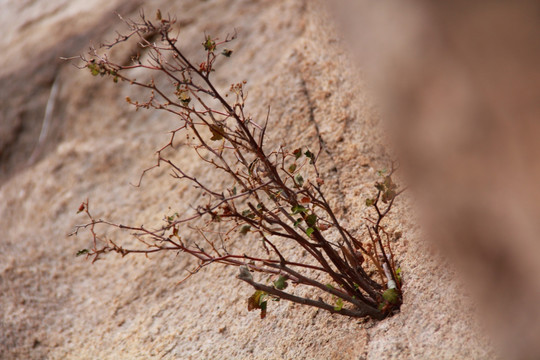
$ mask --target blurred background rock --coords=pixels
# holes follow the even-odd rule
[[[373,89],[397,153],[414,191],[412,196],[419,201],[422,223],[429,236],[459,268],[479,303],[482,322],[489,329],[507,358],[529,359],[540,358],[540,311],[536,299],[540,298],[540,226],[540,67],[540,3],[536,1],[456,1],[448,2],[414,1],[398,3],[376,3],[361,0],[332,6],[353,49]]]

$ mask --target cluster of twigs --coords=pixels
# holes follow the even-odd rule
[[[324,183],[317,168],[318,155],[306,148],[289,149],[285,145],[271,151],[265,148],[265,134],[268,129],[268,116],[261,124],[245,113],[245,83],[234,84],[225,95],[217,90],[211,79],[217,59],[230,57],[233,51],[224,47],[236,36],[227,37],[223,42],[206,35],[203,44],[205,59],[199,64],[193,63],[179,47],[177,38],[173,35],[174,19],[162,17],[159,10],[155,21],[150,21],[142,13],[139,21],[124,20],[131,30],[127,35],[120,35],[113,43],[104,45],[105,55],[98,49],[90,49],[90,60],[83,56],[84,65],[93,75],[110,76],[116,82],[120,80],[149,90],[149,98],[143,102],[126,100],[137,108],[154,109],[172,113],[179,118],[179,127],[171,131],[170,141],[157,152],[157,163],[152,168],[164,165],[169,167],[173,178],[191,183],[197,191],[205,194],[205,203],[196,206],[193,213],[184,217],[176,214],[166,217],[163,225],[157,229],[117,224],[95,218],[90,212],[88,201],[81,204],[79,211],[88,215],[89,223],[76,227],[74,234],[85,228],[90,231],[94,247],[78,252],[96,260],[105,253],[116,252],[122,255],[168,251],[185,253],[197,259],[197,265],[187,277],[208,265],[216,263],[240,267],[239,278],[257,289],[248,301],[248,309],[261,309],[261,317],[265,316],[268,299],[283,299],[349,316],[382,319],[398,309],[401,303],[401,282],[390,246],[391,236],[382,223],[400,192],[392,180],[393,168],[376,184],[377,194],[366,201],[375,217],[366,219],[368,239],[361,241],[342,225],[323,194]],[[164,155],[166,149],[172,149],[175,136],[187,132],[186,142],[202,162],[230,181],[230,186],[217,189],[188,173]],[[118,64],[107,56],[106,51],[131,38],[136,38],[141,51],[146,51],[146,61],[136,54],[129,65]],[[96,227],[101,224],[128,231],[144,246],[127,248],[99,235]],[[289,283],[313,288],[328,295],[327,300],[298,296],[287,290]],[[259,249],[249,253],[247,249],[232,250],[242,235],[258,239]],[[135,69],[143,69],[167,79],[164,83],[153,76],[149,81],[137,80],[129,75]],[[185,239],[182,234],[186,227],[196,230],[200,237],[197,241]],[[294,261],[280,249],[292,243],[297,251]],[[270,274],[274,280],[266,283],[254,280],[254,273]],[[324,233],[337,234],[332,241]]]

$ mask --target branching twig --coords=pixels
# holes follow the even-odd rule
[[[168,142],[158,150],[156,163],[142,172],[138,186],[146,172],[163,165],[170,169],[173,179],[190,183],[207,200],[192,206],[192,214],[166,216],[164,225],[155,229],[117,224],[96,218],[90,213],[88,200],[82,203],[79,212],[84,212],[90,222],[76,227],[73,235],[86,228],[89,232],[94,246],[79,251],[96,261],[106,253],[115,252],[125,256],[129,254],[150,254],[163,251],[172,251],[186,254],[197,260],[183,282],[204,267],[217,263],[240,267],[239,278],[253,286],[257,291],[249,298],[249,309],[260,308],[263,316],[266,312],[265,297],[274,297],[353,317],[385,318],[399,308],[401,301],[388,302],[384,295],[387,284],[394,284],[401,300],[401,282],[396,281],[395,259],[388,240],[384,245],[381,236],[389,237],[383,222],[401,191],[392,180],[393,170],[376,184],[377,194],[365,202],[377,216],[367,219],[369,241],[364,242],[352,236],[351,231],[343,227],[323,192],[324,181],[317,168],[318,155],[305,148],[289,149],[284,144],[270,152],[265,146],[265,136],[269,128],[270,108],[263,121],[255,121],[245,113],[245,81],[232,85],[228,92],[218,91],[211,78],[218,57],[230,57],[233,51],[223,47],[236,37],[236,33],[220,41],[206,35],[202,44],[205,51],[205,62],[194,64],[178,46],[178,39],[172,35],[175,19],[161,17],[159,11],[157,21],[149,21],[142,12],[140,21],[125,20],[131,32],[102,47],[107,51],[133,38],[137,39],[141,51],[147,52],[146,63],[137,55],[130,64],[120,64],[96,49],[90,49],[90,59],[80,58],[93,75],[108,76],[116,82],[123,82],[148,90],[147,101],[125,100],[137,109],[152,109],[172,113],[178,117],[179,125],[172,131]],[[228,185],[216,186],[199,179],[165,155],[165,150],[175,150],[173,142],[178,134],[185,134],[186,142],[201,165],[215,170]],[[328,294],[337,304],[332,305],[320,299],[314,300],[284,291],[288,281]],[[98,231],[100,225],[131,232],[138,245],[127,247],[118,242],[101,237]],[[267,285],[254,281],[251,271],[279,277],[273,284]],[[259,239],[260,247],[243,248],[237,238],[245,236]],[[132,75],[138,68],[159,76],[136,80]],[[331,241],[324,233],[334,227],[340,239]],[[184,238],[190,229],[196,234],[194,240]],[[306,251],[304,257],[290,256],[300,250]],[[285,250],[285,243],[292,244],[293,252]]]

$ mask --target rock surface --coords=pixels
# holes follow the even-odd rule
[[[76,224],[85,220],[74,213],[83,199],[89,198],[95,216],[122,223],[157,224],[167,212],[186,210],[193,193],[186,186],[175,183],[161,168],[147,176],[141,188],[133,187],[141,171],[154,163],[153,152],[163,144],[176,120],[150,112],[134,112],[123,99],[141,94],[126,86],[104,82],[55,59],[83,52],[90,40],[111,39],[122,24],[110,13],[115,9],[127,16],[137,16],[138,4],[131,1],[59,1],[7,1],[1,25],[10,36],[2,39],[2,47],[9,50],[0,54],[1,103],[0,144],[2,167],[0,195],[0,310],[0,358],[5,359],[222,359],[492,359],[496,357],[475,322],[473,302],[466,296],[451,267],[422,240],[406,200],[401,202],[392,218],[393,226],[403,231],[403,239],[396,245],[405,283],[402,313],[381,322],[362,321],[336,316],[284,302],[272,304],[266,320],[246,311],[246,300],[252,290],[235,279],[236,270],[212,266],[176,287],[191,263],[172,254],[124,258],[110,256],[94,264],[73,255],[80,249],[89,246],[87,238],[66,237]],[[361,228],[365,197],[376,177],[376,171],[387,164],[388,157],[377,115],[337,36],[316,2],[306,1],[189,0],[184,2],[160,0],[142,6],[151,14],[159,7],[163,13],[176,14],[182,27],[182,40],[189,52],[198,50],[204,32],[224,35],[235,27],[240,31],[233,58],[218,71],[217,83],[224,88],[236,81],[247,79],[250,92],[249,111],[256,117],[264,116],[268,105],[272,108],[271,121],[276,124],[270,135],[272,145],[299,143],[305,146],[317,141],[316,124],[329,152],[328,159],[339,171],[325,170],[329,196],[351,227]],[[190,157],[179,150],[178,159],[206,181],[217,181]],[[54,104],[49,129],[39,142],[47,102]],[[57,95],[50,101],[52,83],[58,83]],[[34,152],[35,163],[27,161]]]

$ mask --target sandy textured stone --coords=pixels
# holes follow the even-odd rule
[[[134,112],[123,99],[142,95],[137,91],[97,79],[68,65],[61,65],[56,74],[43,83],[39,103],[27,120],[40,125],[52,80],[57,77],[60,86],[54,116],[57,125],[38,161],[6,176],[0,190],[0,310],[0,356],[4,359],[322,359],[493,359],[494,353],[476,327],[473,302],[466,297],[451,268],[423,241],[405,198],[400,203],[390,221],[405,234],[395,247],[405,279],[403,312],[382,322],[354,320],[284,302],[271,304],[266,320],[246,311],[246,300],[252,290],[235,279],[236,269],[210,267],[180,285],[175,286],[192,263],[182,257],[164,253],[147,258],[110,256],[94,264],[74,256],[77,250],[89,246],[89,239],[65,236],[84,217],[74,214],[81,201],[89,197],[94,215],[122,223],[156,225],[167,212],[184,210],[197,196],[184,185],[175,183],[162,168],[147,175],[141,188],[131,187],[143,169],[154,164],[153,151],[168,140],[166,131],[176,124],[173,118],[150,112]],[[362,228],[365,195],[370,191],[377,172],[388,160],[378,118],[350,61],[340,48],[339,40],[318,5],[309,1],[159,1],[145,7],[150,14],[159,5],[163,13],[177,14],[183,27],[182,34],[188,53],[198,50],[204,30],[218,35],[239,29],[234,56],[217,72],[219,86],[246,79],[250,90],[249,108],[254,117],[262,117],[271,105],[270,146],[295,143],[312,146],[318,142],[317,128],[328,150],[322,172],[327,181],[329,197],[346,223],[355,230]],[[109,14],[114,6],[126,9],[125,15],[136,16],[136,11],[120,1],[95,3],[90,12],[94,20],[87,19],[88,2],[76,2],[60,11],[62,2],[41,14],[17,13],[18,2],[12,1],[3,28],[40,20],[24,37],[16,35],[2,41],[19,44],[0,57],[3,65],[17,55],[22,61],[9,66],[13,95],[25,100],[16,105],[25,108],[33,93],[17,83],[27,81],[25,52],[37,43],[45,54],[67,41],[71,47],[60,47],[66,56],[84,50],[91,33],[110,39],[119,25]],[[212,172],[200,167],[187,150],[180,147],[175,157],[206,182],[218,181]],[[61,30],[60,24],[67,24],[71,32],[44,41],[43,33]],[[52,75],[56,66],[48,60],[38,64]],[[2,105],[10,100],[9,86],[2,85]],[[12,112],[2,112],[2,123],[15,121]],[[29,135],[28,148],[37,140],[38,132]],[[68,40],[86,33],[80,42]],[[86,17],[80,25],[74,20]]]

